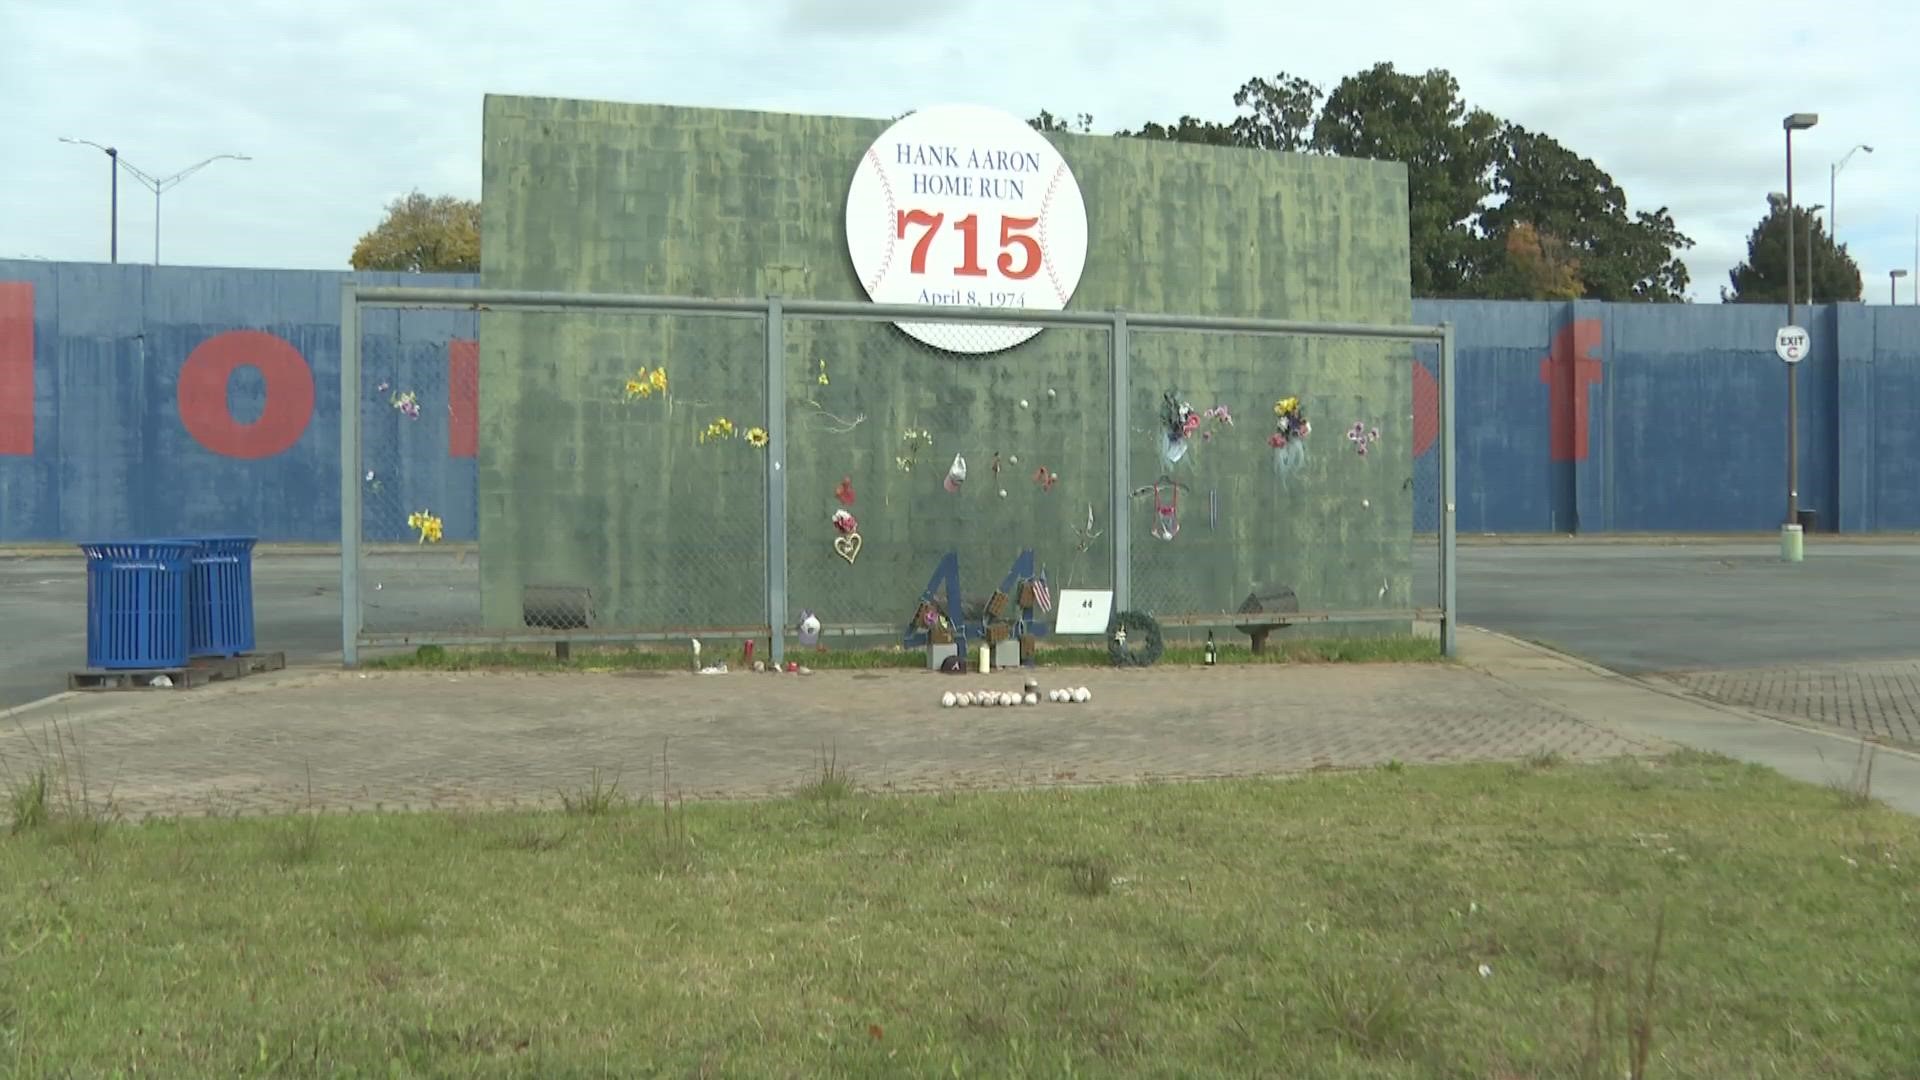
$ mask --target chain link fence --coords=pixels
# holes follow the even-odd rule
[[[361,404],[343,412],[343,649],[352,664],[363,646],[762,638],[776,658],[794,641],[899,642],[915,631],[929,599],[980,627],[1008,590],[1111,589],[1117,607],[1150,613],[1174,634],[1256,625],[1260,613],[1292,615],[1285,623],[1407,623],[1445,605],[1452,544],[1442,509],[1444,330],[1424,327],[1347,327],[1159,316],[1019,313],[859,304],[516,293],[348,285],[343,297],[343,395]],[[1050,621],[1022,595],[1019,613],[1043,639]]]
[[[766,534],[766,318],[718,315],[539,311],[488,313],[481,318],[481,342],[452,340],[438,360],[423,346],[396,352],[386,342],[428,338],[419,328],[363,334],[360,423],[359,569],[355,590],[362,640],[369,645],[446,642],[602,641],[765,632]],[[481,385],[482,347],[534,358]],[[435,311],[371,311],[378,321],[434,319]]]
[[[1132,605],[1168,627],[1213,627],[1228,617],[1288,613],[1290,623],[1361,623],[1377,611],[1383,623],[1406,622],[1416,600],[1413,542],[1419,497],[1415,477],[1414,379],[1407,342],[1312,334],[1133,332],[1130,341],[1129,456],[1131,487],[1126,527],[1132,531]],[[1252,623],[1245,630],[1255,634],[1269,623]]]
[[[984,627],[986,607],[1017,564],[1033,563],[1017,578],[1043,578],[1053,588],[1113,588],[1109,521],[1111,470],[1111,333],[1105,328],[1049,328],[1019,350],[987,352],[1009,338],[1007,328],[963,324],[937,327],[955,351],[935,347],[887,323],[788,316],[785,321],[787,408],[787,611],[795,626],[810,613],[828,635],[898,643],[904,639],[923,598],[959,611],[961,623]],[[949,598],[944,591],[956,581],[960,595]]]
[[[425,629],[463,631],[479,627],[478,553],[472,434],[477,431],[477,342],[472,317],[441,311],[367,311],[361,322],[362,391],[358,406],[361,446],[359,471],[361,560],[365,572],[356,595],[343,598],[361,607],[365,629],[376,634]]]
[[[1441,344],[1418,341],[1411,346],[1411,453],[1412,459],[1414,604],[1423,609],[1439,609],[1446,605],[1445,563],[1441,562],[1443,543],[1448,547],[1447,560],[1451,560],[1451,535],[1443,539],[1443,506],[1442,380],[1446,376]]]

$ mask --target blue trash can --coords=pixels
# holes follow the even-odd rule
[[[258,538],[247,536],[212,536],[191,538],[194,547],[188,583],[187,612],[190,655],[229,657],[251,653],[255,647],[255,620],[253,604],[252,552]]]
[[[91,542],[78,545],[87,557],[87,667],[94,669],[119,670],[180,669],[189,659],[187,600],[191,561],[198,547],[189,542],[168,540]]]

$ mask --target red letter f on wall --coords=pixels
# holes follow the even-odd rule
[[[34,455],[34,366],[34,286],[24,282],[0,282],[0,455],[29,456]]]
[[[1589,388],[1602,379],[1600,352],[1603,325],[1599,319],[1580,319],[1568,323],[1554,336],[1549,355],[1540,363],[1540,380],[1549,387],[1550,409],[1549,419],[1551,460],[1555,462],[1585,461],[1589,455]]]

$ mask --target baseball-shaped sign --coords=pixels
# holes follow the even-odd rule
[[[968,105],[943,105],[920,110],[895,122],[866,150],[851,179],[846,208],[847,243],[853,265],[868,296],[876,303],[1064,310],[1080,280],[1087,251],[1087,214],[1079,187],[1065,160],[1048,140],[1020,119],[998,110]],[[1016,345],[1041,332],[1035,326],[903,323],[898,326],[914,338],[946,351],[990,354]]]

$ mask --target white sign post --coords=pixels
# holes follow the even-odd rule
[[[848,254],[868,296],[875,302],[1063,311],[1079,282],[1087,253],[1087,216],[1080,189],[1066,161],[1046,138],[1011,113],[971,105],[946,105],[919,110],[895,122],[867,149],[852,177],[845,208]],[[900,329],[920,341],[951,352],[978,354],[1005,350],[1038,334],[1040,326],[900,323]]]
[[[1810,336],[1806,330],[1797,326],[1789,325],[1779,329],[1776,334],[1775,350],[1780,359],[1789,364],[1795,364],[1803,360],[1810,348]]]

